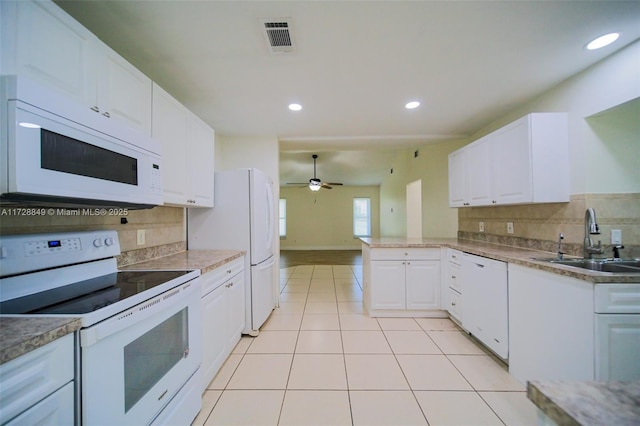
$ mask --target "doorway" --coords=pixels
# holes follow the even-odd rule
[[[406,204],[407,226],[407,238],[422,238],[422,198],[421,179],[409,183],[406,187]]]

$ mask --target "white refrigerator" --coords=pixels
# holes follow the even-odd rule
[[[206,209],[188,209],[188,246],[189,250],[202,249],[227,249],[242,250],[246,252],[245,258],[246,308],[245,334],[256,335],[276,305],[276,298],[274,281],[276,262],[274,251],[275,220],[274,213],[273,182],[265,173],[257,169],[240,169],[215,173],[214,207]]]

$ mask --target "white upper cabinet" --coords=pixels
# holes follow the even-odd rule
[[[214,187],[214,131],[206,124],[159,86],[154,83],[153,88],[153,116],[152,137],[160,141],[163,149],[164,165],[163,177],[164,199],[165,204],[187,207],[213,207]]]
[[[95,104],[92,109],[113,120],[121,120],[147,135],[151,135],[152,101],[152,81],[145,75],[106,45],[100,45],[98,89]]]
[[[450,154],[449,159],[450,207],[563,202],[569,202],[569,167],[567,118],[565,113],[532,113]]]
[[[23,75],[63,92],[70,97],[86,105],[95,102],[97,83],[97,52],[96,47],[97,39],[93,34],[51,2],[19,1],[21,2],[0,2],[2,17],[2,75]]]
[[[52,2],[21,1],[17,2],[1,2],[2,12],[2,74],[25,76],[61,92],[107,119],[123,122],[147,135],[151,133],[151,80],[125,60]]]

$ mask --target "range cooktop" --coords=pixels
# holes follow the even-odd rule
[[[189,273],[191,271],[119,271],[33,294],[10,300],[0,303],[0,314],[28,314],[33,315],[44,314],[81,315],[98,310],[112,304],[119,302]]]

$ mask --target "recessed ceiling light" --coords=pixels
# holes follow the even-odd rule
[[[603,35],[595,39],[586,45],[587,50],[593,50],[601,48],[606,46],[614,42],[619,38],[619,33],[608,33],[610,34]]]
[[[299,111],[303,108],[302,107],[301,105],[296,103],[291,103],[293,104],[289,104],[288,108],[293,111]]]
[[[410,101],[412,102],[408,102],[405,106],[405,108],[409,109],[413,109],[417,108],[420,104],[420,102],[416,101]]]

